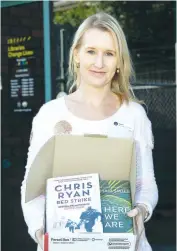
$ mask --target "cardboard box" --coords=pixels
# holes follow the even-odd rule
[[[134,203],[135,190],[136,186],[136,169],[134,145],[133,139],[113,138],[91,136],[55,135],[41,148],[33,162],[27,177],[26,190],[26,202],[31,200],[42,194],[45,194],[46,185],[46,181],[48,178],[60,176],[68,176],[80,174],[94,173],[98,173],[101,179],[108,180],[130,180],[132,202]],[[120,251],[134,251],[136,239],[136,232],[134,226],[134,233],[98,234],[92,234],[86,233],[78,235],[73,234],[66,236],[59,235],[54,232],[45,234],[44,242],[45,250],[52,251],[60,250],[61,251],[89,251],[96,250],[107,251],[113,249],[117,249]]]

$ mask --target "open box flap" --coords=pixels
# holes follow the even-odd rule
[[[46,181],[48,178],[60,176],[68,176],[80,174],[95,173],[99,173],[101,179],[110,180],[130,180],[130,170],[132,158],[133,144],[133,140],[127,139],[115,138],[93,137],[66,135],[56,135],[49,140],[40,150],[32,164],[27,178],[26,197],[26,202],[31,200],[45,192]]]
[[[134,145],[132,153],[132,158],[130,172],[130,181],[131,195],[132,203],[134,206],[135,199],[136,183],[136,159],[135,144]],[[133,231],[135,235],[137,234],[135,220],[135,218],[133,218]]]
[[[111,138],[97,137],[93,137],[73,136],[67,135],[69,136],[56,136],[56,140],[53,171],[53,176],[67,176],[80,174],[95,173],[99,173],[101,179],[109,180],[114,179],[120,179],[125,180],[129,179],[132,156],[133,141],[126,139]]]
[[[134,205],[135,198],[136,184],[136,156],[135,147],[135,143],[133,148],[132,155],[131,165],[130,172],[130,183],[131,191],[132,201]]]
[[[45,193],[46,185],[46,181],[47,179],[52,177],[53,162],[54,156],[55,140],[55,136],[54,136],[47,141],[40,150],[33,161],[28,174],[26,182],[26,187],[25,202],[27,202]]]

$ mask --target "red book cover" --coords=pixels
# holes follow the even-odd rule
[[[49,244],[48,246],[49,242],[48,244],[49,241],[49,238],[48,233],[45,233],[44,236],[44,251],[48,251],[48,250]]]

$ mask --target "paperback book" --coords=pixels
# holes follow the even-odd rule
[[[57,232],[62,231],[62,234],[73,233],[93,232],[94,233],[103,233],[103,228],[102,224],[100,189],[99,182],[99,178],[98,174],[89,174],[87,175],[79,175],[63,177],[52,178],[47,180],[46,197],[46,228],[47,232],[54,231],[56,230]]]
[[[127,212],[131,210],[132,208],[130,185],[129,181],[107,180],[101,180],[100,183],[101,200],[102,214],[103,232],[106,233],[122,233],[133,232],[133,219],[127,216]]]

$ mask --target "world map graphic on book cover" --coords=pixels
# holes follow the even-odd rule
[[[132,233],[133,231],[133,219],[127,216],[127,212],[131,210],[132,208],[131,196],[130,189],[130,185],[129,181],[100,180],[101,203],[102,208],[102,212],[103,232],[106,233],[125,233],[129,232]]]
[[[100,193],[99,178],[98,174],[88,174],[86,175],[78,175],[63,177],[52,178],[47,180],[46,197],[46,228],[47,232],[54,231],[56,230],[57,232],[62,231],[62,234],[73,233],[81,233],[86,232],[103,233],[103,228],[101,220],[101,202]]]

